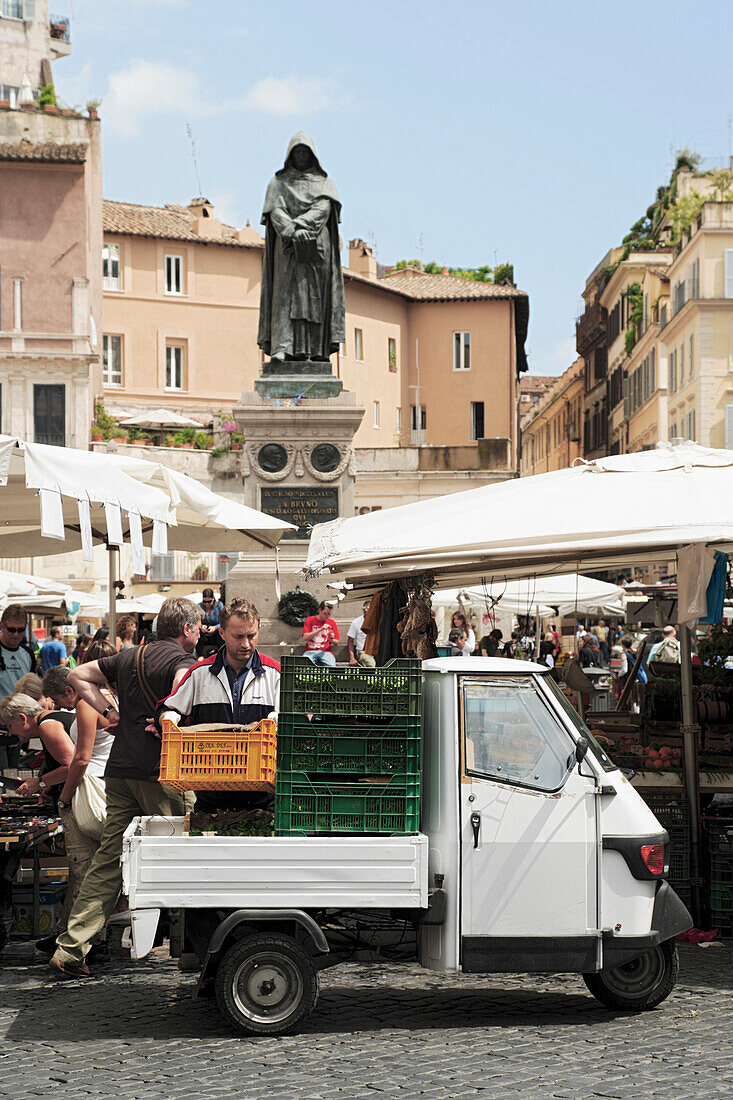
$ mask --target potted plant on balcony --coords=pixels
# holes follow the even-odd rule
[[[163,446],[172,447],[176,446],[175,438],[172,434],[165,437],[163,442]]]
[[[196,431],[193,427],[188,427],[176,432],[173,437],[176,448],[189,449],[193,449]]]
[[[144,432],[138,427],[132,426],[129,431],[128,442],[138,446],[150,446],[152,441],[148,434]]]
[[[210,450],[213,445],[213,437],[210,433],[203,431],[196,431],[193,442],[196,449],[203,450]]]
[[[192,579],[195,581],[206,581],[209,577],[209,571],[208,566],[201,564],[194,569]]]
[[[99,119],[98,110],[101,103],[101,99],[95,98],[89,100],[86,105],[89,119]]]
[[[236,451],[242,450],[245,438],[243,433],[236,431],[230,435],[231,446],[231,450]]]

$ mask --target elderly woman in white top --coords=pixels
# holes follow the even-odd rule
[[[106,815],[105,767],[114,739],[113,734],[107,731],[107,721],[75,693],[68,683],[68,667],[58,666],[48,671],[43,678],[43,692],[62,710],[75,711],[76,717],[68,733],[75,746],[58,802],[65,830],[70,872],[69,893],[73,904],[99,844]],[[102,656],[115,654],[114,646],[107,642],[93,644],[89,651],[95,660]],[[99,958],[106,950],[103,933],[96,946],[95,955]],[[109,700],[116,708],[117,698],[109,690]],[[55,948],[55,942],[48,947],[52,952]]]

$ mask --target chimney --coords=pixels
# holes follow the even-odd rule
[[[349,269],[369,279],[377,279],[377,261],[370,247],[361,238],[357,238],[349,242]]]
[[[214,217],[214,208],[210,201],[204,197],[193,198],[188,207],[195,219],[193,229],[201,237],[216,239],[222,239],[222,226],[220,221]]]

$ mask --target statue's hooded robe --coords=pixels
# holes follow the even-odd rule
[[[270,356],[318,359],[327,359],[345,338],[345,310],[343,280],[340,258],[338,227],[341,205],[335,186],[319,163],[313,140],[305,132],[298,132],[290,140],[284,166],[268,184],[262,218],[266,231],[261,293],[258,344]],[[308,146],[313,159],[309,167],[300,172],[292,162],[292,154],[297,145]]]

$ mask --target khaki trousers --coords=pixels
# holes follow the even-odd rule
[[[183,816],[192,809],[195,798],[193,792],[179,793],[155,781],[106,777],[107,817],[100,842],[69,916],[66,930],[58,936],[55,957],[65,962],[82,963],[92,943],[103,928],[115,905],[121,888],[120,860],[124,832],[135,817],[152,815]]]
[[[99,846],[100,841],[92,838],[80,830],[71,809],[59,809],[59,817],[64,828],[64,835],[69,871],[69,880],[59,922],[59,934],[65,932],[68,922],[68,918],[90,866],[94,854]]]

